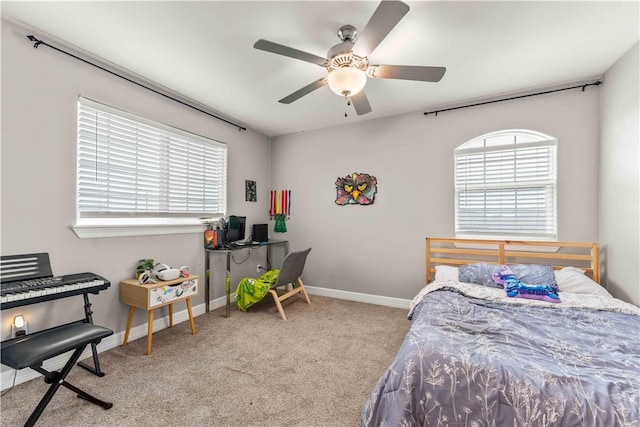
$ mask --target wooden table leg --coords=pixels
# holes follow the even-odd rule
[[[186,304],[190,321],[190,324],[192,335],[195,335],[196,333],[194,320],[192,312],[191,300],[190,298],[186,298]]]
[[[127,324],[125,335],[124,339],[123,346],[126,346],[128,342],[128,339],[134,315],[135,310],[135,306],[130,306]]]
[[[169,327],[172,328],[173,324],[173,305],[171,302],[169,305]]]
[[[151,353],[152,340],[153,326],[153,320],[154,314],[153,316],[154,310],[152,309],[148,311],[148,334],[147,338],[146,355],[150,355]]]

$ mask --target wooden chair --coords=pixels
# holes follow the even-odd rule
[[[311,303],[301,278],[306,260],[311,248],[302,251],[289,253],[283,261],[282,267],[276,281],[269,291],[273,298],[280,316],[282,320],[288,320],[282,306],[281,302],[299,293],[303,294],[306,300],[307,304]],[[294,288],[281,295],[277,291],[277,287],[288,286],[290,283]]]

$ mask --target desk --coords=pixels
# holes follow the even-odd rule
[[[123,346],[127,345],[130,330],[136,307],[148,310],[148,330],[146,352],[147,356],[151,354],[152,337],[153,329],[153,317],[154,309],[165,305],[169,305],[169,327],[173,327],[173,303],[185,300],[190,321],[191,331],[192,335],[196,334],[194,321],[192,312],[191,297],[199,294],[199,276],[191,275],[188,277],[181,277],[175,280],[163,281],[158,281],[158,283],[140,284],[137,279],[124,280],[120,284],[120,301],[130,307],[126,331],[124,339]]]
[[[210,310],[210,257],[209,259],[211,253],[220,254],[226,254],[226,318],[230,317],[231,296],[231,256],[232,252],[242,250],[266,247],[266,265],[270,266],[270,257],[271,247],[275,245],[284,245],[285,251],[285,257],[288,252],[288,241],[281,241],[271,240],[268,242],[250,245],[238,246],[233,246],[217,249],[205,249],[205,310],[208,314]]]

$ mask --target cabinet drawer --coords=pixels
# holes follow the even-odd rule
[[[199,284],[197,279],[183,281],[184,282],[171,285],[159,286],[153,288],[149,290],[149,306],[150,308],[162,305],[186,298],[198,294],[199,290]]]

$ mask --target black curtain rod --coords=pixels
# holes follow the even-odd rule
[[[93,63],[68,52],[58,48],[38,39],[32,35],[25,36],[31,41],[34,42],[34,48],[38,48],[40,44],[47,46],[57,51],[72,57],[106,72],[153,92],[166,98],[170,99],[183,105],[215,118],[238,128],[239,131],[246,131],[246,128],[221,117],[215,115],[190,104],[184,102],[171,96],[137,82],[115,72]]]
[[[424,112],[424,115],[435,114],[436,117],[439,112],[442,112],[454,110],[471,107],[489,104],[499,102],[506,101],[528,97],[552,93],[567,90],[581,88],[584,93],[586,87],[591,86],[598,86],[603,83],[600,80],[595,82],[586,84],[546,91],[524,95],[517,96],[495,100],[455,107],[428,112]]]

